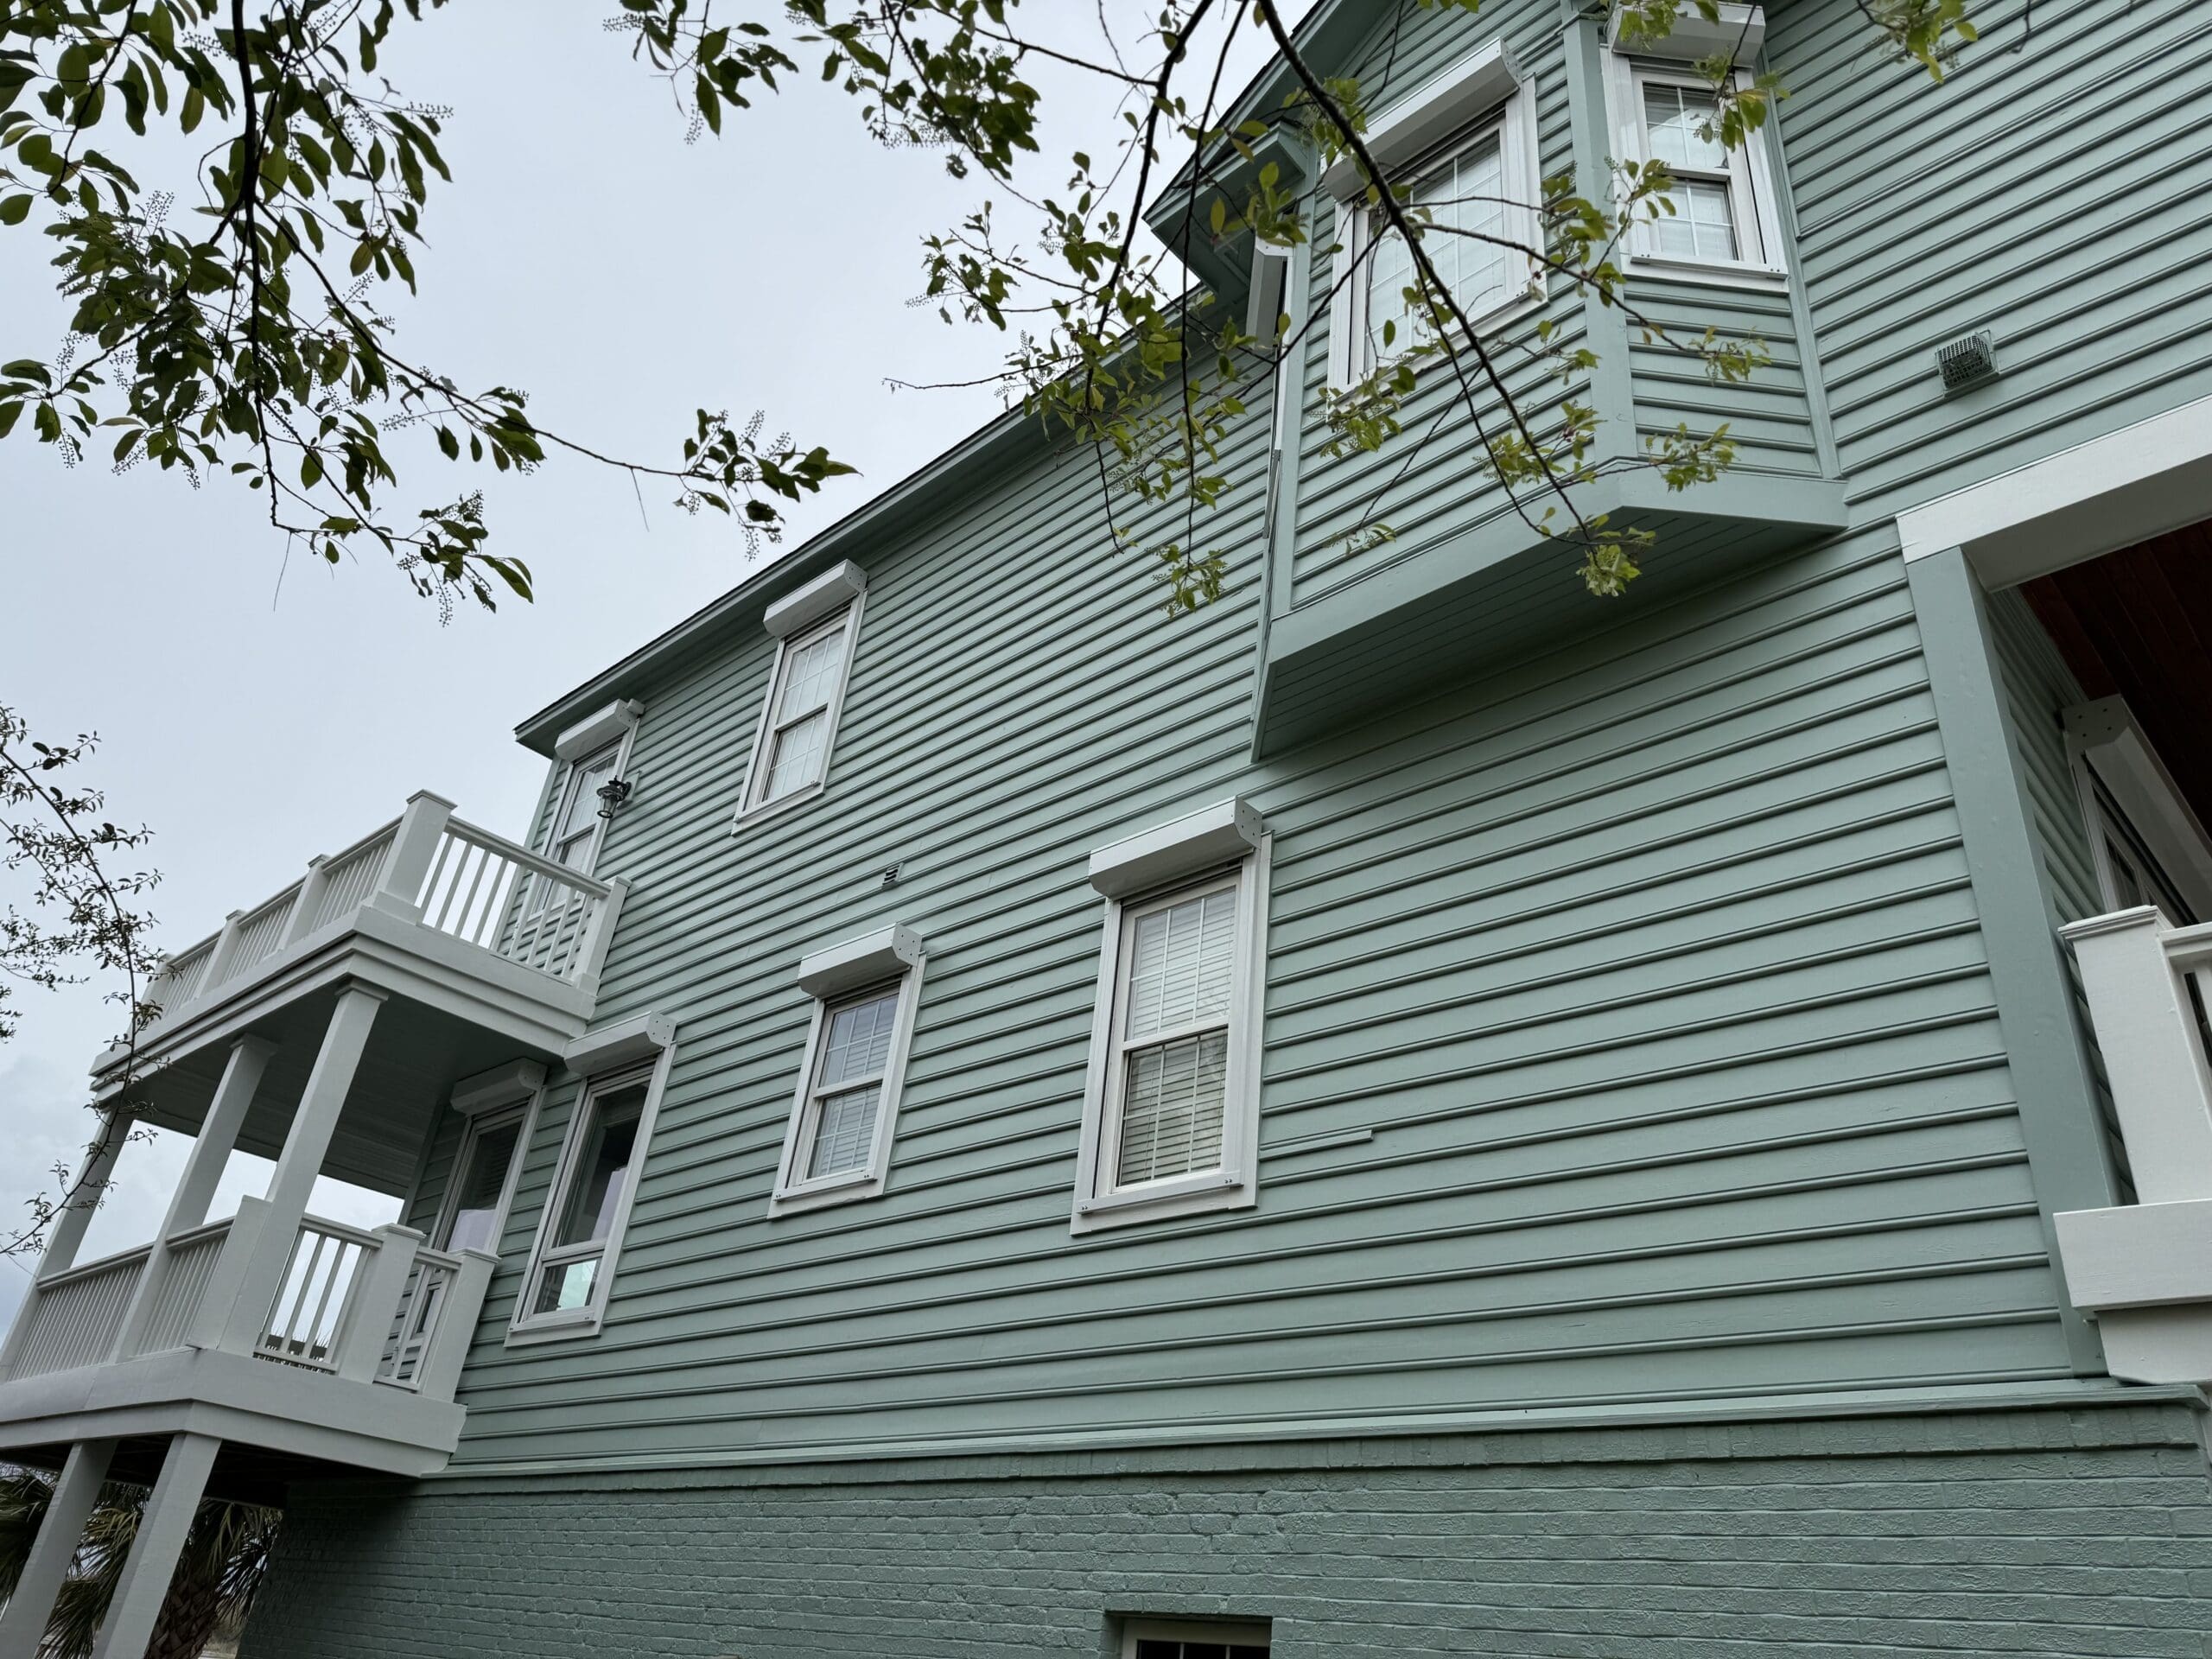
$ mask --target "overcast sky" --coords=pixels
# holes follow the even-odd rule
[[[112,817],[151,827],[162,940],[180,948],[295,879],[311,855],[346,845],[428,787],[485,828],[520,836],[544,767],[512,739],[514,722],[752,574],[741,543],[718,515],[688,519],[662,490],[565,460],[524,480],[483,479],[497,545],[531,564],[538,600],[457,614],[449,627],[385,564],[330,569],[291,558],[244,490],[141,469],[119,477],[97,461],[69,471],[23,427],[0,448],[0,696],[45,736],[97,731],[102,747],[85,778],[106,788]],[[432,195],[419,301],[399,311],[404,346],[466,386],[519,385],[540,423],[611,452],[671,461],[696,407],[752,411],[862,469],[794,514],[791,546],[892,484],[995,412],[988,392],[890,391],[884,382],[968,378],[996,365],[1004,341],[918,307],[920,237],[955,223],[977,198],[927,151],[884,151],[861,133],[853,104],[810,76],[689,147],[668,93],[603,27],[607,0],[482,0],[405,22],[380,67],[413,99],[454,107],[442,146],[456,180]],[[96,987],[55,995],[19,989],[20,1034],[0,1052],[0,1205],[10,1213],[85,1141],[84,1073],[116,1020]],[[50,288],[43,238],[0,232],[0,359],[53,354],[67,315]],[[98,1255],[149,1237],[176,1174],[182,1141],[130,1147],[85,1250]],[[1110,88],[1039,77],[1054,99],[1039,184],[1056,188],[1073,147],[1104,154],[1115,128]],[[448,499],[478,479],[427,457],[403,474],[409,501]],[[317,1211],[366,1224],[390,1218],[395,1205],[326,1185]],[[216,1213],[266,1179],[267,1165],[236,1157]],[[1106,0],[1128,42],[1155,9],[1148,0]],[[14,1306],[27,1268],[0,1265],[0,1317]],[[1092,8],[1034,0],[1030,10],[1063,24]],[[1248,35],[1231,86],[1264,55]]]

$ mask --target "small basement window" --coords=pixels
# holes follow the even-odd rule
[[[1123,1631],[1122,1659],[1268,1659],[1271,1650],[1271,1633],[1268,1623],[1202,1621],[1141,1618],[1128,1620]]]

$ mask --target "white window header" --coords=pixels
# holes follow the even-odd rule
[[[564,729],[555,741],[555,757],[564,761],[573,761],[616,742],[626,735],[642,715],[644,705],[638,701],[626,699],[612,702],[592,715]]]
[[[1260,813],[1241,797],[1233,797],[1092,853],[1089,865],[1089,879],[1094,888],[1108,897],[1118,899],[1249,855],[1259,844],[1265,830]]]
[[[1709,21],[1693,8],[1686,8],[1675,17],[1670,31],[1660,39],[1624,39],[1623,24],[1627,13],[1617,9],[1611,14],[1606,42],[1612,50],[1640,56],[1693,63],[1726,54],[1737,67],[1750,67],[1762,50],[1765,22],[1762,5],[1721,0],[1717,20]]]
[[[582,1035],[566,1046],[563,1058],[570,1071],[585,1077],[596,1076],[652,1058],[675,1042],[676,1027],[669,1016],[650,1010]]]
[[[1410,161],[1441,143],[1460,128],[1503,105],[1518,90],[1523,77],[1510,48],[1499,38],[1477,49],[1452,71],[1396,105],[1371,124],[1363,138],[1367,150],[1380,166],[1394,167]],[[1357,159],[1347,154],[1331,165],[1323,174],[1323,188],[1341,201],[1363,193],[1365,188]]]
[[[901,975],[922,957],[922,944],[915,931],[900,924],[894,924],[807,955],[799,963],[797,978],[799,988],[810,996],[825,998]]]
[[[851,602],[866,590],[866,574],[856,565],[847,560],[770,604],[763,618],[766,632],[782,639]]]
[[[454,1085],[449,1102],[453,1111],[462,1116],[473,1116],[529,1099],[542,1086],[546,1076],[546,1066],[537,1062],[525,1059],[512,1061],[458,1081]]]

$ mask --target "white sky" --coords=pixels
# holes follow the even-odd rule
[[[43,736],[97,731],[102,747],[84,778],[107,789],[111,816],[156,831],[147,860],[164,878],[150,905],[172,949],[188,944],[397,811],[416,788],[447,794],[473,823],[519,836],[544,767],[511,738],[515,721],[751,575],[741,541],[717,514],[690,520],[650,485],[642,506],[626,476],[563,459],[525,481],[447,466],[423,442],[394,505],[445,499],[482,483],[498,547],[531,564],[539,599],[439,621],[385,564],[333,569],[291,559],[246,491],[215,481],[200,491],[148,467],[117,478],[97,460],[70,472],[23,429],[0,447],[0,695]],[[607,0],[487,0],[400,24],[381,69],[416,99],[455,108],[442,144],[457,181],[432,194],[420,301],[401,312],[402,346],[467,385],[520,385],[538,421],[608,451],[671,461],[697,407],[751,412],[862,469],[794,514],[791,546],[920,465],[996,410],[988,392],[889,391],[883,382],[963,379],[996,366],[1004,341],[916,307],[922,236],[953,225],[983,193],[947,179],[938,155],[880,150],[861,133],[854,104],[807,73],[688,149],[667,92],[602,26]],[[85,1069],[116,1023],[97,986],[53,995],[19,988],[20,1033],[0,1053],[0,1211],[10,1217],[86,1140]],[[52,355],[67,315],[49,283],[44,238],[0,231],[0,359]],[[187,1145],[166,1135],[129,1148],[80,1260],[149,1237]],[[1116,133],[1111,87],[1039,75],[1054,102],[1037,185],[1057,189],[1073,147],[1104,155]],[[368,1224],[391,1217],[393,1202],[326,1183],[316,1211]],[[266,1164],[235,1157],[216,1213],[266,1179]],[[1103,0],[1126,44],[1156,9],[1148,0]],[[1030,0],[1033,16],[1072,29],[1093,12],[1073,0]],[[1248,29],[1226,85],[1237,87],[1266,55]],[[29,1267],[0,1264],[0,1318],[14,1307]],[[118,159],[142,162],[118,134]]]

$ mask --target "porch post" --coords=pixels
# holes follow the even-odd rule
[[[213,1195],[275,1046],[265,1039],[247,1035],[233,1042],[221,1077],[124,1314],[110,1351],[110,1359],[126,1357],[137,1351],[142,1328],[156,1300],[157,1290],[164,1276],[168,1241],[176,1234],[204,1224]]]
[[[331,1018],[264,1198],[268,1208],[230,1315],[226,1348],[249,1352],[256,1344],[278,1289],[372,1024],[385,994],[359,985],[348,985],[339,992]]]
[[[130,1114],[122,1106],[105,1109],[101,1126],[75,1179],[64,1193],[64,1205],[51,1223],[47,1243],[35,1277],[42,1281],[71,1268],[129,1133]]]
[[[60,1592],[107,1471],[116,1443],[111,1439],[73,1443],[58,1477],[35,1539],[0,1619],[0,1659],[35,1659]]]
[[[93,1649],[92,1659],[143,1659],[221,1442],[206,1435],[186,1433],[171,1439]]]

